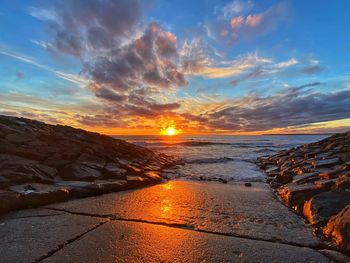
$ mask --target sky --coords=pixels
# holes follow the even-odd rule
[[[330,1],[308,0],[283,1],[271,0],[203,0],[199,1],[137,0],[0,0],[0,114],[30,118],[54,124],[63,124],[112,135],[128,135],[159,134],[170,126],[183,134],[256,134],[279,133],[322,133],[341,132],[350,129],[350,15],[350,1],[344,0]]]

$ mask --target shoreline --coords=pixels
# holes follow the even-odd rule
[[[276,154],[259,158],[259,167],[264,170],[266,175],[266,181],[271,187],[280,200],[297,214],[303,217],[314,229],[317,234],[327,242],[332,242],[332,247],[350,256],[350,234],[347,230],[350,224],[350,132],[345,133],[336,134],[318,142],[307,144],[287,150],[283,150]]]
[[[167,180],[161,172],[181,163],[181,160],[114,138],[65,126],[46,124],[28,119],[0,116],[0,166],[2,167],[0,196],[1,200],[0,211],[2,220],[11,222],[17,218],[35,218],[35,224],[41,224],[41,216],[36,216],[37,212],[49,210],[65,214],[82,215],[106,219],[106,223],[118,216],[105,216],[115,209],[115,204],[109,198],[117,201],[119,197],[130,196],[124,215],[126,221],[132,220],[174,225],[174,223],[186,228],[191,220],[190,216],[188,222],[176,221],[179,216],[186,218],[190,210],[184,211],[180,206],[178,212],[167,215],[181,198],[191,210],[197,211],[193,216],[196,224],[189,226],[198,232],[204,224],[205,233],[212,231],[229,236],[255,240],[280,242],[297,247],[305,247],[315,250],[326,249],[326,252],[317,252],[333,258],[335,249],[348,254],[347,243],[330,246],[313,237],[311,231],[298,216],[294,216],[290,210],[298,211],[299,216],[309,210],[308,219],[315,218],[312,200],[324,192],[328,193],[332,187],[341,185],[348,187],[349,178],[345,176],[334,176],[349,169],[350,165],[344,163],[343,156],[328,158],[331,154],[317,148],[326,140],[327,152],[334,148],[344,149],[333,144],[335,139],[341,146],[345,139],[337,139],[338,134],[321,141],[282,151],[269,157],[260,157],[260,168],[265,171],[268,177],[267,182],[272,188],[261,182],[229,182],[222,179],[217,182],[198,180]],[[316,168],[328,168],[336,166],[339,173],[321,171],[316,175],[304,170],[304,163],[307,169]],[[159,217],[158,209],[155,218],[147,218],[148,207],[165,203],[159,208],[163,216]],[[174,184],[183,189],[189,189],[200,194],[208,202],[204,204],[190,191],[166,192],[173,189]],[[130,217],[130,213],[137,213],[129,203],[144,204],[139,209],[146,209],[145,213],[137,218]],[[300,231],[298,235],[286,236],[288,231],[294,231],[288,227],[288,216],[293,218],[292,225],[297,225]],[[339,217],[328,216],[329,222],[333,222],[330,237],[341,223]],[[289,209],[285,210],[283,205],[274,197],[271,188]],[[212,207],[217,197],[223,204],[217,203],[219,209]],[[223,230],[218,223],[223,220],[228,224]],[[283,231],[274,227],[267,231],[274,224],[284,226]],[[229,196],[242,201],[230,204]],[[74,211],[67,208],[71,204],[79,204]],[[294,153],[307,148],[311,148],[301,155]],[[339,192],[330,195],[339,201]],[[244,217],[237,219],[236,208]],[[321,187],[309,185],[318,180]],[[212,209],[215,215],[207,214],[206,209]],[[308,244],[299,238],[307,235]],[[349,205],[348,200],[343,198],[342,204]],[[118,206],[122,207],[126,204],[119,200]],[[234,220],[241,220],[240,225],[235,225]],[[111,211],[101,211],[107,206]],[[302,205],[297,203],[299,199],[303,200]],[[343,213],[339,207],[336,213]],[[7,231],[6,225],[0,230]],[[218,218],[212,222],[211,216]],[[198,210],[203,205],[207,208]],[[261,197],[267,203],[262,203]],[[227,210],[232,212],[227,216]],[[210,225],[216,225],[213,230]],[[312,256],[320,257],[317,253]],[[164,215],[168,221],[164,222]],[[94,205],[97,210],[93,212]],[[320,202],[317,198],[316,205]]]

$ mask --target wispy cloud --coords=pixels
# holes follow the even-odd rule
[[[50,67],[43,64],[37,62],[32,58],[21,54],[10,52],[4,50],[0,50],[0,54],[4,55],[32,65],[45,70],[54,74],[58,77],[78,85],[79,87],[84,88],[89,84],[88,80],[78,75],[67,73],[60,71],[54,69]]]
[[[272,63],[272,60],[269,58],[260,57],[257,52],[239,56],[237,59],[229,61],[218,60],[210,59],[210,53],[203,51],[201,46],[193,46],[188,54],[183,54],[183,59],[186,65],[185,73],[195,76],[201,76],[209,78],[222,78],[233,77],[241,74],[252,68],[256,67],[260,65]]]
[[[57,18],[56,14],[53,9],[42,8],[33,6],[29,6],[31,7],[28,7],[27,12],[29,15],[41,20],[45,21],[54,20]]]

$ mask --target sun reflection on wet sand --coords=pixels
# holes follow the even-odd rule
[[[169,183],[163,184],[163,187],[167,190],[172,190],[174,187],[172,183],[171,182],[167,182]]]
[[[161,211],[161,215],[159,215],[163,218],[168,217],[168,215],[171,211],[172,210],[172,206],[170,200],[167,199],[162,201],[162,204],[160,208]]]

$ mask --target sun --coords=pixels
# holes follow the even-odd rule
[[[161,133],[164,135],[171,136],[177,135],[179,132],[174,126],[170,126],[168,127],[164,129],[163,129]]]
[[[166,129],[166,133],[168,136],[172,136],[176,134],[176,129],[173,127],[169,127]]]

